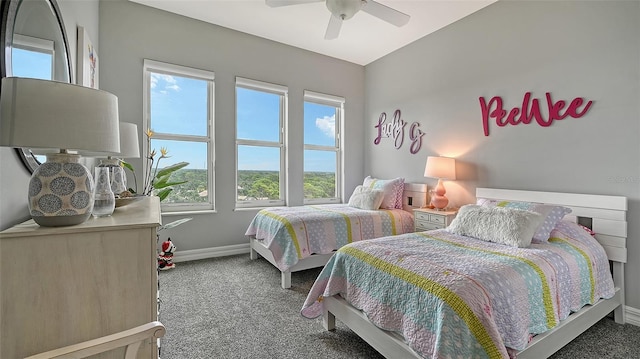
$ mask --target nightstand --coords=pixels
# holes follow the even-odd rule
[[[438,210],[426,208],[421,208],[419,209],[414,209],[414,230],[417,232],[444,228],[448,226],[456,215],[458,210]]]

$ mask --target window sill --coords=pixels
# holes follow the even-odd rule
[[[180,216],[193,215],[214,214],[218,211],[210,209],[212,210],[189,210],[183,211],[163,212],[160,214],[163,216]]]

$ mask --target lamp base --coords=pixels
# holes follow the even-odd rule
[[[449,202],[448,198],[445,196],[446,190],[442,181],[442,179],[439,179],[434,193],[432,194],[431,203],[437,210],[442,210],[446,208]]]
[[[60,216],[36,216],[32,215],[32,217],[37,224],[44,227],[55,227],[68,226],[75,225],[83,223],[91,217],[91,213],[87,214],[80,215]]]
[[[431,202],[435,209],[440,210],[444,210],[447,206],[449,202],[448,198],[447,197],[443,195],[441,196],[436,194],[432,197]]]
[[[93,193],[94,185],[93,180],[87,168],[79,162],[80,155],[63,153],[47,154],[47,162],[43,163],[34,171],[29,184],[28,204],[30,213],[35,222],[42,226],[48,227],[67,226],[79,224],[85,222],[91,215],[94,197]]]

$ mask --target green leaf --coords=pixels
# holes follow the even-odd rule
[[[164,183],[163,187],[162,188],[179,185],[185,183],[189,182],[187,181],[180,181],[178,182],[168,182]]]
[[[154,184],[154,188],[159,189],[167,187],[167,183],[171,175],[171,174],[167,175],[162,177],[163,178],[159,178],[152,184]]]
[[[127,168],[128,169],[132,172],[135,172],[134,168],[131,164],[124,161],[121,161],[123,167]]]
[[[168,197],[168,196],[173,190],[173,188],[165,188],[158,192],[157,195],[161,201]]]
[[[155,177],[159,179],[160,178],[170,174],[184,167],[185,167],[190,164],[187,162],[180,162],[175,164],[174,164],[159,170]]]

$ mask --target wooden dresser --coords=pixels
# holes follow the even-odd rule
[[[15,359],[110,334],[157,320],[157,271],[156,232],[161,222],[160,205],[158,197],[148,197],[124,207],[117,208],[111,217],[92,218],[80,225],[65,227],[41,227],[30,220],[0,232],[0,359]],[[157,358],[156,342],[150,341],[140,348],[138,358]],[[121,353],[111,353],[100,358],[110,358]]]

